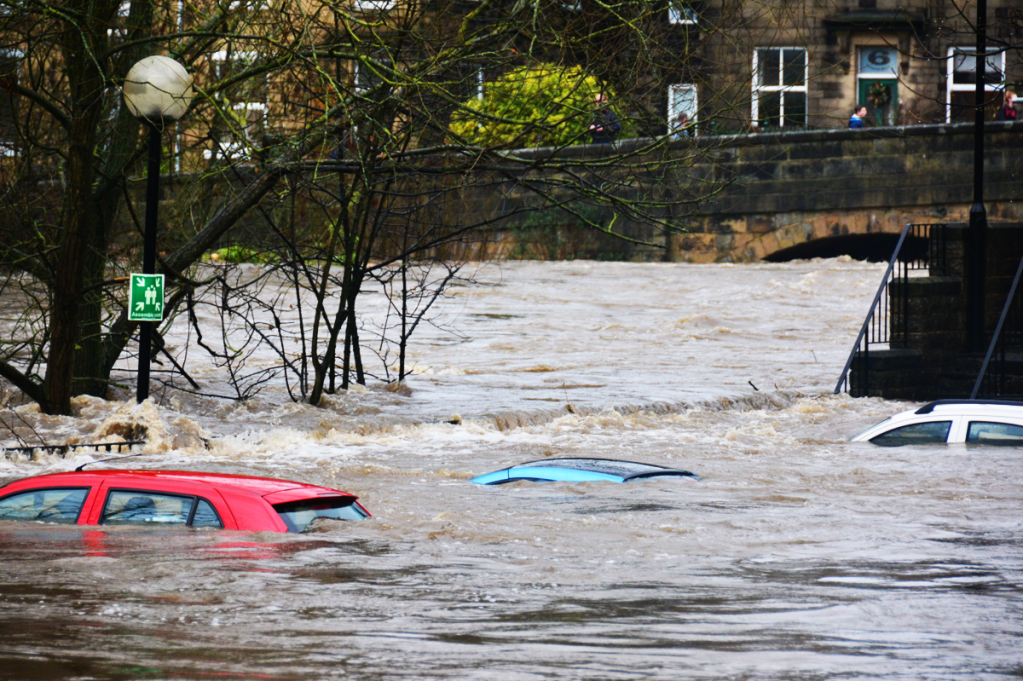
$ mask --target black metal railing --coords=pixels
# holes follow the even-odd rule
[[[0,447],[0,452],[3,452],[7,459],[12,459],[13,454],[31,454],[36,451],[59,455],[62,459],[66,457],[68,453],[72,453],[79,449],[94,449],[98,451],[115,452],[120,453],[126,448],[129,452],[133,446],[146,444],[146,440],[127,440],[129,441],[79,444],[51,445],[37,445],[13,447]]]
[[[972,391],[970,398],[1004,396],[1021,396],[1020,385],[1009,385],[1010,375],[1018,375],[1019,371],[1012,372],[1008,371],[1010,362],[1023,363],[1023,290],[1019,287],[1023,268],[1023,258],[1021,258],[1000,317]]]
[[[869,396],[869,373],[868,368],[871,346],[884,345],[891,347],[906,347],[909,335],[909,324],[908,283],[910,272],[930,269],[933,265],[935,270],[944,272],[947,267],[945,224],[907,224],[900,235],[887,269],[838,381],[834,394],[850,390],[850,380],[856,384],[858,396]],[[860,359],[854,369],[854,361],[858,355]]]

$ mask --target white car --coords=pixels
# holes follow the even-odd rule
[[[897,414],[852,438],[853,442],[869,442],[883,446],[898,446],[919,444],[958,443],[1010,446],[1023,446],[1023,402],[970,400],[940,400],[928,404],[918,409]]]

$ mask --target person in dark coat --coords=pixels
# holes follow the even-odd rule
[[[597,94],[595,101],[595,109],[594,117],[589,129],[594,144],[605,144],[612,143],[617,135],[621,130],[621,124],[608,104],[607,99],[603,94]]]
[[[1006,90],[1004,94],[1003,104],[999,109],[996,115],[996,120],[1001,121],[1017,121],[1017,112],[1015,106],[1016,95],[1013,91]]]

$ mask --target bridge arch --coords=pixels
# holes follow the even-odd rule
[[[784,262],[793,260],[819,258],[832,258],[845,255],[857,260],[872,262],[889,262],[901,235],[893,233],[854,233],[808,240],[767,254],[762,260],[770,262]],[[927,243],[922,239],[910,239],[904,244],[900,259],[914,260],[926,255]]]

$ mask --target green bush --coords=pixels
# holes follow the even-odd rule
[[[587,131],[593,119],[595,96],[604,93],[614,105],[613,93],[602,87],[595,77],[584,74],[580,67],[563,67],[551,64],[542,64],[516,69],[484,85],[484,97],[465,102],[462,110],[452,116],[451,132],[475,145],[486,146],[509,144],[519,147],[558,146],[589,143],[591,139]],[[623,120],[623,130],[619,137],[627,136]]]
[[[252,263],[263,264],[271,261],[273,257],[269,253],[242,246],[231,246],[215,250],[216,260],[223,263]]]

